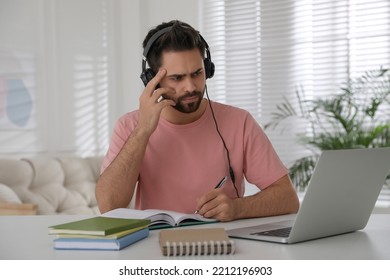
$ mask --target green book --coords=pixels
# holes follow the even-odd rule
[[[131,229],[146,226],[150,224],[150,220],[146,219],[133,219],[115,218],[98,216],[91,218],[63,224],[56,225],[49,227],[49,234],[84,234],[101,236],[105,236],[120,232]]]
[[[149,227],[146,225],[144,226],[143,226],[127,230],[126,230],[112,234],[107,235],[103,236],[94,235],[90,234],[57,234],[56,237],[59,238],[72,238],[95,239],[108,239],[112,240],[116,239],[120,239],[120,238],[125,236],[136,232]]]

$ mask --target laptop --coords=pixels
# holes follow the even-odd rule
[[[342,234],[362,229],[366,226],[380,192],[390,171],[390,148],[372,148],[368,149],[330,150],[322,153],[317,163],[298,213],[292,216],[293,219],[280,222],[227,230],[228,235],[233,238],[237,238],[284,243],[295,243]]]

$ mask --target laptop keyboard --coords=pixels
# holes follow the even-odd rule
[[[265,231],[253,233],[250,235],[254,235],[271,236],[284,237],[288,237],[291,231],[292,227],[288,227],[284,228],[280,228],[278,229]]]

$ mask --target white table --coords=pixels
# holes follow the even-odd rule
[[[210,256],[176,257],[182,259],[216,259],[223,260],[240,259],[262,259],[266,260],[293,259],[301,260],[312,259],[318,260],[359,259],[369,260],[390,259],[390,214],[373,214],[366,228],[360,231],[291,245],[236,239],[236,254],[226,256]],[[65,260],[99,259],[112,260],[124,260],[135,259],[139,260],[162,259],[168,259],[162,256],[158,242],[158,230],[151,231],[150,236],[120,251],[71,251],[53,249],[53,236],[48,235],[48,226],[86,218],[90,216],[58,216],[0,216],[0,259],[7,260],[33,259],[40,260],[60,259]],[[284,216],[241,220],[232,222],[202,225],[196,227],[223,227],[227,229],[258,224],[273,221],[278,221],[285,218]]]

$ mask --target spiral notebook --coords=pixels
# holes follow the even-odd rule
[[[223,228],[204,228],[200,229],[165,229],[160,231],[159,236],[159,241],[162,253],[165,256],[208,255],[221,255],[234,254],[235,248],[234,241],[230,239]]]

